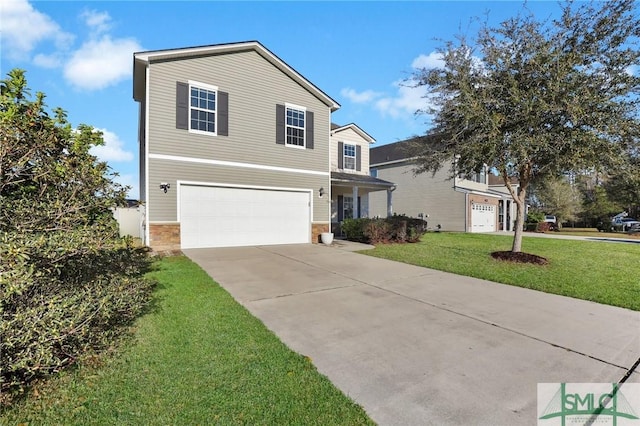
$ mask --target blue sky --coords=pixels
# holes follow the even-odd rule
[[[423,92],[399,85],[418,66],[437,64],[436,47],[462,33],[473,36],[479,26],[476,18],[487,18],[490,24],[497,24],[521,10],[523,2],[452,2],[434,1],[412,2],[268,2],[142,1],[47,1],[1,0],[1,69],[3,79],[9,70],[18,67],[26,70],[30,89],[46,93],[49,107],[61,107],[66,110],[73,126],[84,122],[105,132],[106,146],[93,151],[120,174],[119,181],[132,187],[130,197],[138,197],[137,106],[132,97],[132,54],[136,51],[175,48],[252,40],[257,40],[343,106],[333,114],[332,121],[339,124],[355,123],[377,139],[376,146],[404,139],[429,130],[426,117],[413,114],[424,105]],[[540,19],[557,16],[560,9],[556,1],[528,2],[527,7]]]

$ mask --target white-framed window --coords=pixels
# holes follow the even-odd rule
[[[202,133],[212,135],[216,135],[216,110],[217,94],[218,88],[215,86],[189,81],[189,111],[190,123],[189,130],[193,132]]]
[[[353,209],[354,205],[353,202],[353,197],[351,196],[345,196],[347,195],[343,196],[343,219],[349,219],[353,218]]]
[[[306,110],[305,108],[289,104],[285,104],[285,122],[286,134],[285,145],[304,148],[305,146],[305,118]]]
[[[346,144],[345,142],[343,150],[343,168],[349,170],[356,170],[356,146],[351,144]]]
[[[378,176],[378,169],[372,168],[374,169],[370,169],[370,176],[373,177],[377,178]]]

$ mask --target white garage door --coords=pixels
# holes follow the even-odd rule
[[[494,232],[496,225],[496,209],[494,205],[473,203],[472,206],[471,223],[472,227],[471,232]]]
[[[221,247],[305,243],[310,242],[310,192],[305,192],[236,188],[182,185],[180,189],[180,206],[181,248]]]

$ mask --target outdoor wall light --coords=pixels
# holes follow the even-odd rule
[[[325,191],[323,187],[322,186],[319,190],[319,197],[322,198],[325,193]]]
[[[164,193],[167,193],[168,189],[170,189],[170,184],[168,183],[164,183],[164,182],[159,185],[160,189],[164,191]]]

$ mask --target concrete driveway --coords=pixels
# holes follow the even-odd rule
[[[262,247],[185,250],[186,255],[196,262],[294,351],[310,357],[319,370],[346,394],[363,406],[372,419],[382,425],[504,425],[537,424],[537,383],[577,382],[617,382],[628,374],[627,382],[640,383],[640,371],[628,372],[640,355],[640,313],[627,310],[446,273],[371,257],[323,245],[291,245]]]

